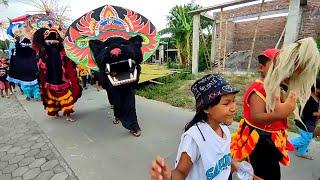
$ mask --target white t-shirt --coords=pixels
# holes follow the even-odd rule
[[[179,147],[175,164],[176,168],[180,159],[181,153],[186,152],[189,156],[193,164],[191,169],[186,179],[189,180],[227,180],[230,174],[231,170],[231,162],[230,147],[231,139],[230,132],[227,126],[223,125],[220,125],[223,131],[224,137],[220,137],[207,123],[198,123],[199,130],[196,124],[181,136],[181,141]],[[205,139],[205,142],[200,132],[199,129],[200,129]]]

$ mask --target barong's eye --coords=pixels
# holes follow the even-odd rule
[[[150,40],[149,37],[143,34],[139,34],[143,39],[142,45],[149,45],[150,44]]]
[[[48,31],[47,29],[44,33],[44,38],[46,38],[50,33],[49,29]]]
[[[75,44],[78,48],[83,49],[90,47],[89,46],[89,40],[91,40],[86,37],[82,38],[80,38],[75,40]]]

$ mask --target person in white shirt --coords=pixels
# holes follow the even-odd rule
[[[196,103],[196,114],[192,120],[186,125],[184,134],[182,134],[175,164],[175,169],[172,170],[162,157],[158,156],[152,163],[150,174],[151,174],[151,180],[178,180],[182,179],[193,180],[213,180],[211,179],[225,180],[229,178],[231,171],[237,169],[238,163],[232,160],[230,153],[230,143],[231,141],[230,132],[227,126],[232,123],[236,111],[235,94],[239,91],[228,83],[220,74],[209,74],[197,81],[190,87],[195,97]]]

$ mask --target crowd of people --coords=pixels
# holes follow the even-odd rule
[[[40,99],[31,95],[27,95],[30,93],[23,91],[20,84],[8,81],[7,78],[9,74],[10,64],[10,60],[11,59],[2,57],[1,59],[0,57],[0,96],[3,98],[8,98],[12,95],[17,91],[16,86],[17,86],[21,93],[25,95],[28,101],[33,99],[36,100],[40,100]],[[96,72],[92,71],[87,68],[80,65],[78,65],[77,68],[77,76],[79,80],[80,83],[84,89],[87,89],[89,84],[90,85],[94,86],[97,91],[101,91],[101,86],[97,78]]]
[[[9,60],[10,59],[0,58],[0,94],[3,99],[4,97],[9,98],[15,91],[15,84],[8,81],[7,82],[7,78],[9,71]]]

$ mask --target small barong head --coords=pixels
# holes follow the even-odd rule
[[[264,84],[266,92],[266,108],[267,112],[273,111],[275,107],[275,96],[280,96],[281,93],[280,84],[284,82],[288,85],[288,93],[292,90],[296,92],[298,99],[298,106],[294,112],[295,118],[300,119],[298,108],[302,110],[310,96],[311,92],[311,87],[316,84],[316,79],[320,64],[320,57],[318,49],[316,44],[313,38],[310,37],[308,38],[301,39],[281,49],[279,53],[272,62],[265,79]]]
[[[7,34],[11,36],[11,37],[15,39],[16,46],[18,43],[20,47],[31,47],[31,39],[25,36],[25,34],[23,32],[24,28],[24,24],[22,23],[14,23],[10,22],[10,24],[8,28],[7,29]]]
[[[53,28],[40,28],[34,33],[33,40],[33,48],[37,51],[38,51],[46,47],[52,46],[57,47],[60,49],[63,48],[62,41],[63,43],[63,40],[57,30]]]

